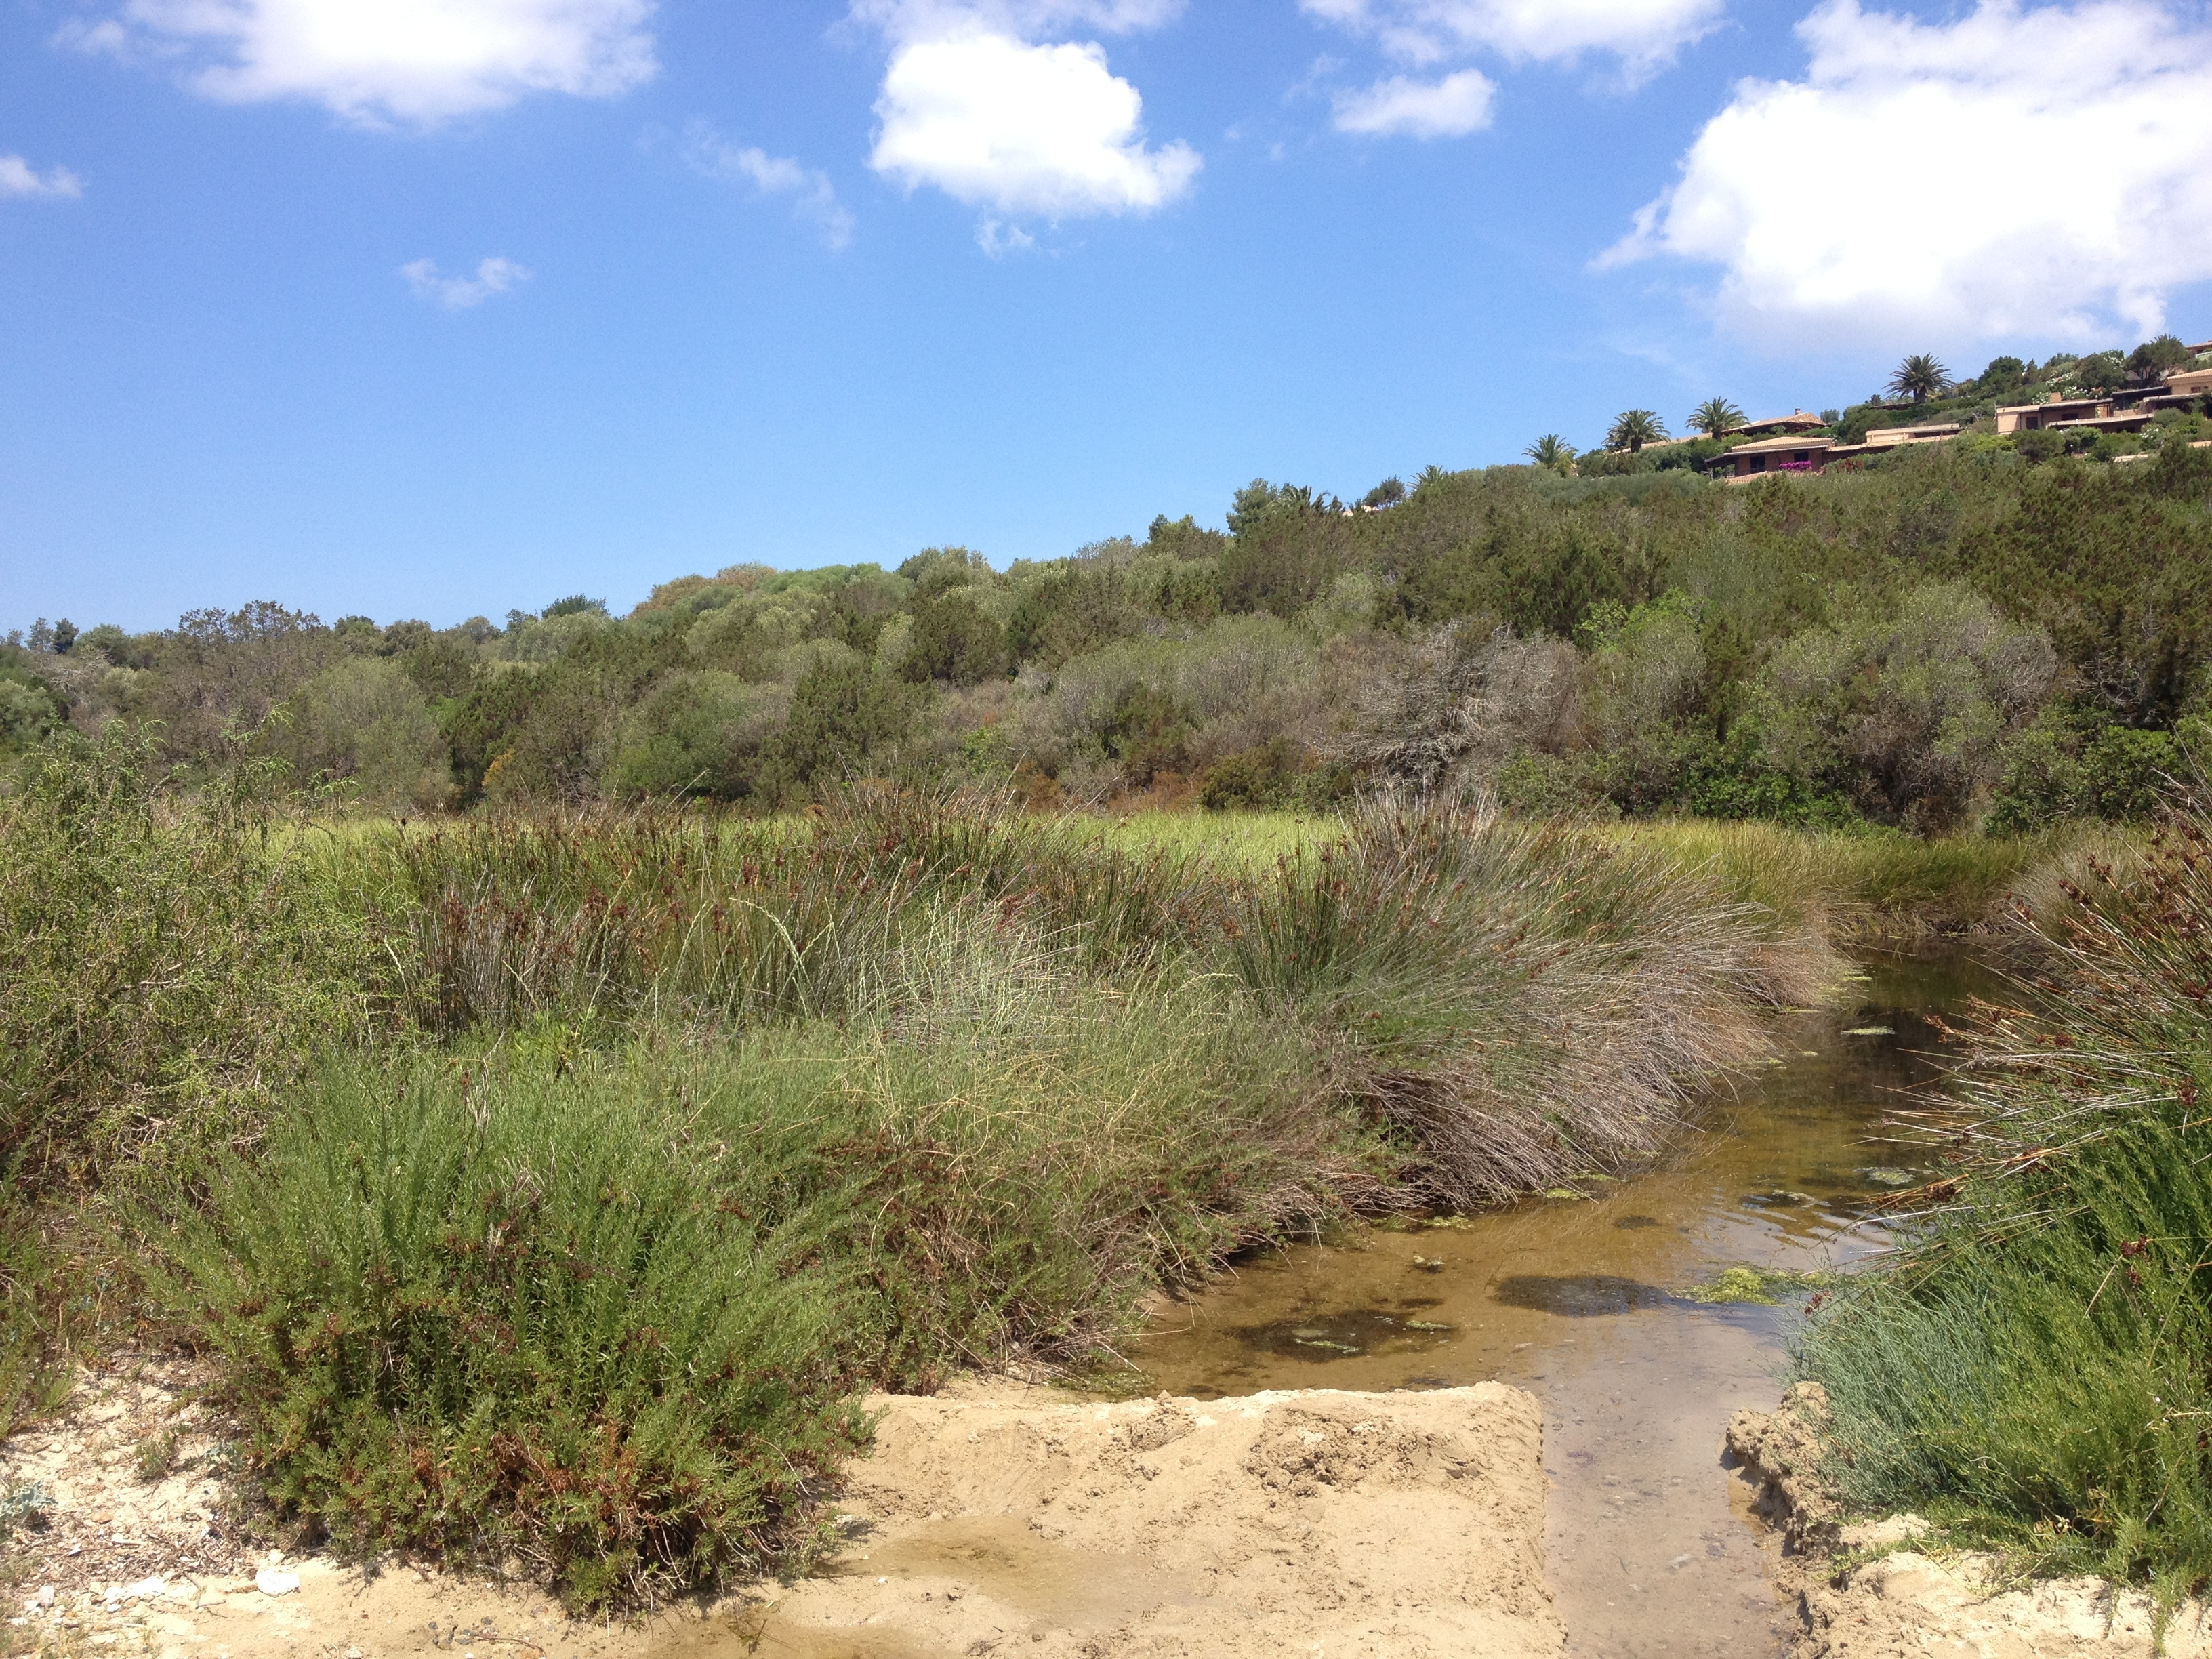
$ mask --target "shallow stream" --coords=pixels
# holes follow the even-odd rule
[[[1574,1655],[1778,1655],[1795,1626],[1767,1580],[1760,1528],[1743,1512],[1744,1485],[1721,1465],[1722,1437],[1731,1413],[1778,1401],[1785,1338],[1802,1293],[1779,1306],[1696,1304],[1680,1294],[1735,1266],[1821,1272],[1881,1248],[1881,1197],[1929,1177],[1910,1147],[1884,1138],[1881,1119],[1940,1073],[1945,1043],[1931,1018],[1992,988],[1989,971],[1955,954],[1869,957],[1837,1007],[1782,1020],[1780,1060],[1710,1105],[1698,1133],[1654,1170],[1614,1183],[1588,1183],[1589,1200],[1540,1199],[1462,1221],[1372,1233],[1353,1249],[1304,1245],[1243,1263],[1232,1277],[1157,1318],[1131,1356],[1161,1389],[1206,1398],[1290,1387],[1388,1390],[1500,1380],[1532,1390],[1545,1406],[1548,1572]]]

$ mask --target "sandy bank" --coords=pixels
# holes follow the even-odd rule
[[[933,1399],[883,1398],[877,1451],[854,1466],[838,1513],[846,1547],[818,1576],[614,1626],[568,1621],[538,1592],[396,1567],[370,1577],[317,1559],[244,1564],[280,1569],[268,1595],[241,1566],[209,1571],[206,1529],[224,1510],[218,1493],[197,1486],[173,1569],[143,1551],[130,1557],[134,1581],[107,1579],[85,1559],[96,1528],[82,1503],[115,1515],[127,1446],[111,1400],[39,1435],[37,1456],[58,1496],[13,1632],[49,1645],[134,1648],[173,1659],[613,1659],[715,1653],[846,1659],[927,1659],[950,1655],[1167,1656],[1206,1659],[1266,1653],[1517,1656],[1559,1654],[1565,1639],[1542,1578],[1543,1495],[1539,1408],[1525,1393],[1490,1383],[1421,1393],[1281,1392],[1205,1403],[1164,1399],[1107,1405],[1011,1385],[966,1389]]]
[[[1932,1530],[1916,1516],[1899,1516],[1872,1522],[1846,1523],[1817,1480],[1818,1427],[1826,1399],[1818,1384],[1799,1384],[1775,1413],[1740,1413],[1729,1427],[1729,1449],[1761,1490],[1758,1508],[1784,1529],[1784,1582],[1796,1590],[1805,1630],[1795,1659],[2212,1659],[2212,1609],[2191,1601],[2178,1610],[2159,1644],[2151,1597],[2092,1577],[2008,1583],[1990,1556],[1970,1552],[1913,1548]]]

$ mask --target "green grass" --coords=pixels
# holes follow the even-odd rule
[[[1954,836],[1921,839],[1891,831],[1845,834],[1803,832],[1764,823],[1677,821],[1624,824],[1603,832],[1631,844],[1659,849],[1692,868],[1707,870],[1733,894],[1771,908],[1787,921],[1824,928],[1838,939],[1977,930],[2001,925],[2013,900],[2046,897],[2052,875],[2086,854],[2112,854],[2136,839],[2128,832],[2080,824],[2018,837]]]
[[[1867,1511],[1912,1508],[1970,1540],[1999,1544],[2044,1571],[2091,1571],[2155,1583],[2166,1602],[2212,1582],[2212,1124],[2203,1107],[2212,1094],[2212,845],[2203,815],[2182,818],[2127,865],[2092,865],[2063,912],[2045,920],[2045,982],[2008,999],[2030,1012],[1990,1013],[1978,1028],[1964,1085],[1976,1122],[1960,1144],[1962,1171],[1945,1207],[1911,1237],[1895,1260],[1829,1301],[1804,1334],[1800,1365],[1828,1387],[1835,1408],[1829,1471],[1850,1504]]]
[[[1090,825],[1107,845],[1132,852],[1149,852],[1178,859],[1196,860],[1225,872],[1263,871],[1280,858],[1305,856],[1343,836],[1343,825],[1336,815],[1266,811],[1152,811],[1093,820]]]

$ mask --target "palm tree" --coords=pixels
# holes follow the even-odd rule
[[[1524,449],[1523,454],[1537,465],[1563,471],[1574,459],[1577,451],[1555,434],[1547,434]]]
[[[1893,395],[1908,397],[1916,405],[1947,391],[1951,384],[1946,368],[1932,354],[1914,354],[1905,358],[1887,384],[1885,391]]]
[[[1626,449],[1632,453],[1640,452],[1646,443],[1664,440],[1668,435],[1662,422],[1655,411],[1638,409],[1622,412],[1607,432],[1605,441],[1607,448],[1613,450]]]
[[[1692,411],[1688,422],[1693,430],[1700,431],[1711,438],[1723,437],[1744,427],[1747,422],[1743,411],[1731,402],[1722,397],[1712,397],[1702,403]]]

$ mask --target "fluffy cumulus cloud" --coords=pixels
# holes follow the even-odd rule
[[[870,162],[879,172],[908,185],[931,185],[964,203],[1011,215],[1027,213],[1054,218],[1149,211],[1182,195],[1202,165],[1200,155],[1182,142],[1152,147],[1143,137],[1140,96],[1133,85],[1111,74],[1103,48],[1095,42],[1036,44],[972,22],[951,33],[902,40],[896,46],[876,106],[879,126]]]
[[[1684,157],[1680,181],[1638,215],[1632,232],[1601,264],[1670,255],[1719,266],[1718,305],[1737,324],[1781,343],[1851,336],[1879,340],[2102,335],[2114,319],[2146,337],[2160,331],[2169,292],[2212,274],[2212,34],[2201,8],[2170,9],[2148,0],[2097,0],[2033,7],[1993,0],[1948,23],[1860,9],[1855,0],[1828,0],[1799,26],[1810,58],[1802,81],[1742,82]]]
[[[509,291],[532,274],[520,264],[503,257],[493,256],[481,261],[472,276],[444,276],[433,259],[425,258],[402,266],[398,273],[416,299],[451,312],[469,309]]]
[[[1463,70],[1431,82],[1395,75],[1359,91],[1340,94],[1334,99],[1334,125],[1339,131],[1364,135],[1403,135],[1425,138],[1463,136],[1490,125],[1496,84],[1477,70]]]
[[[1390,56],[1412,65],[1431,65],[1477,52],[1494,52],[1510,62],[1571,62],[1593,54],[1614,58],[1630,82],[1640,81],[1670,61],[1681,47],[1710,31],[1723,15],[1725,0],[1300,0],[1307,14],[1374,38]]]
[[[127,0],[119,13],[70,31],[68,37],[87,49],[186,63],[191,83],[209,97],[240,102],[299,99],[318,101],[351,120],[426,124],[505,106],[534,91],[599,97],[626,92],[651,78],[658,68],[647,22],[653,0]]]
[[[77,198],[82,193],[82,179],[64,167],[54,167],[41,173],[20,155],[0,155],[0,198]]]
[[[828,173],[790,158],[775,157],[757,147],[740,147],[726,139],[709,125],[698,120],[687,130],[684,154],[688,163],[702,175],[748,189],[761,198],[788,198],[796,217],[813,226],[830,248],[841,251],[851,243],[854,217],[842,202]]]

